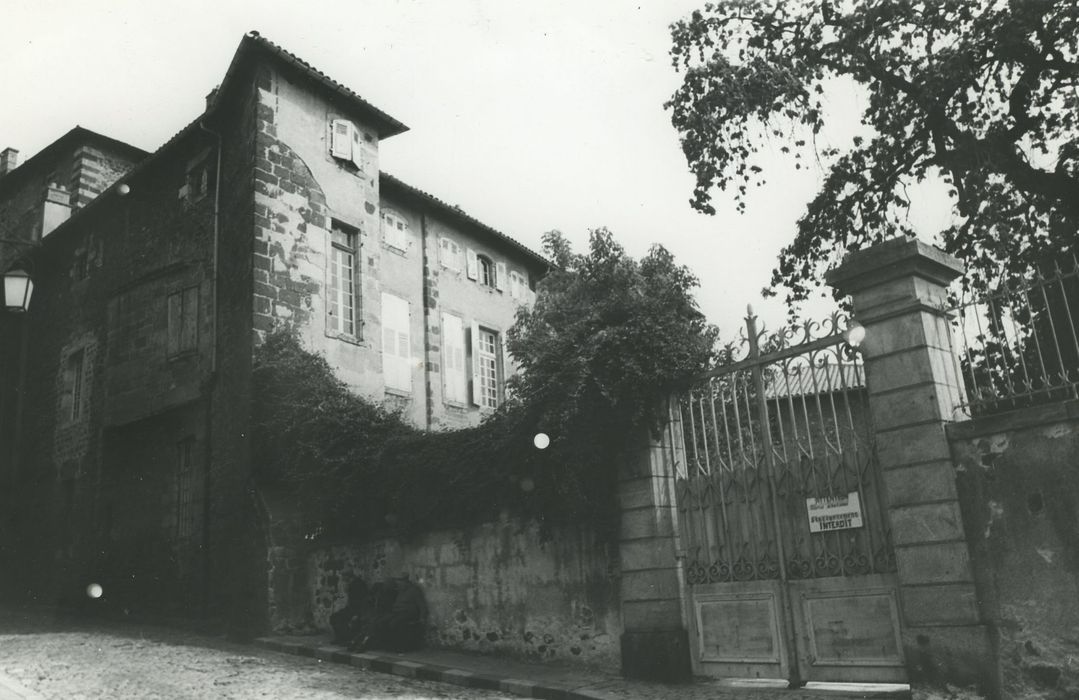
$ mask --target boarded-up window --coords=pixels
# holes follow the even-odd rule
[[[412,388],[412,363],[410,343],[409,304],[406,300],[388,293],[382,293],[382,307],[383,367],[385,386],[389,389],[410,392]]]
[[[194,454],[195,440],[194,436],[188,436],[177,443],[177,489],[176,530],[177,538],[181,540],[189,539],[193,535],[195,522],[194,496],[196,487],[194,469]]]
[[[446,401],[464,404],[467,399],[467,376],[465,364],[465,339],[463,322],[460,317],[450,314],[442,314],[443,381],[444,387],[444,397]]]
[[[194,351],[197,341],[198,303],[198,287],[194,286],[170,294],[168,298],[168,322],[167,353],[169,357],[185,352]]]

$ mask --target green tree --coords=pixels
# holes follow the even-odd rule
[[[588,254],[574,254],[560,233],[545,234],[545,250],[557,267],[541,282],[533,309],[522,308],[508,336],[509,349],[524,371],[510,380],[513,397],[476,428],[434,433],[411,428],[401,417],[351,392],[322,357],[303,348],[297,336],[287,328],[271,334],[255,350],[252,450],[256,480],[294,502],[304,533],[332,537],[367,535],[384,530],[411,533],[490,522],[506,511],[546,525],[586,524],[610,535],[617,523],[615,466],[642,430],[657,424],[656,406],[673,382],[709,366],[717,332],[697,310],[692,294],[698,280],[658,245],[639,261],[630,258],[605,229],[592,232]],[[537,431],[551,436],[550,448],[541,451],[532,446]]]
[[[664,248],[656,244],[639,262],[630,257],[606,229],[592,230],[587,254],[575,254],[561,233],[551,232],[544,235],[544,251],[556,266],[542,282],[534,307],[519,309],[516,323],[508,335],[508,348],[523,370],[511,380],[513,389],[528,415],[527,423],[552,436],[550,467],[559,471],[554,478],[564,492],[611,492],[616,464],[641,430],[657,427],[662,416],[656,415],[657,406],[673,382],[709,367],[718,332],[698,310],[692,294],[699,281]]]
[[[710,214],[714,189],[731,190],[740,210],[748,188],[766,177],[755,157],[768,139],[784,139],[783,150],[800,161],[814,154],[826,170],[823,184],[800,219],[794,241],[784,248],[772,278],[772,292],[785,285],[790,303],[806,298],[833,252],[858,249],[896,232],[914,235],[905,214],[910,204],[907,187],[928,178],[945,182],[954,205],[955,223],[940,234],[944,249],[967,262],[973,287],[985,289],[1001,278],[1016,280],[1047,261],[1076,253],[1079,222],[1079,4],[1072,0],[873,0],[839,3],[828,0],[728,0],[712,3],[672,26],[672,59],[684,80],[667,105],[696,182],[691,205]],[[816,148],[814,136],[825,126],[825,95],[835,80],[853,80],[869,98],[862,119],[876,134],[843,150]]]

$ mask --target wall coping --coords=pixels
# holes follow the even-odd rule
[[[1072,399],[1051,404],[1021,408],[997,414],[979,417],[946,425],[946,433],[950,441],[963,440],[1020,429],[1073,420],[1079,420],[1079,399]]]
[[[828,272],[825,277],[828,284],[844,294],[849,294],[905,277],[917,276],[945,286],[965,271],[965,265],[952,255],[916,239],[896,238],[875,245],[869,248],[849,253],[838,267]]]

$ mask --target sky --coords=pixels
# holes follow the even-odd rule
[[[793,239],[795,224],[822,178],[814,169],[797,171],[774,147],[763,156],[769,184],[754,191],[745,214],[736,213],[732,199],[718,192],[715,217],[698,213],[688,205],[694,184],[664,104],[680,81],[669,59],[669,25],[700,5],[694,0],[543,0],[405,0],[279,1],[187,0],[181,3],[138,0],[0,0],[4,46],[0,56],[0,148],[15,147],[23,161],[77,124],[153,151],[203,110],[205,94],[220,82],[243,33],[255,29],[409,126],[411,130],[381,143],[381,169],[449,202],[538,251],[544,231],[561,230],[579,251],[585,248],[589,229],[607,226],[633,257],[645,255],[652,244],[661,243],[699,276],[698,305],[727,341],[735,338],[749,303],[768,327],[777,327],[787,313],[780,299],[761,299],[781,247]],[[833,124],[822,143],[840,145],[866,130],[858,124],[859,96],[853,88],[838,83],[826,96]],[[834,309],[829,299],[808,305],[806,314],[821,319]],[[943,213],[920,214],[928,228],[941,227]]]

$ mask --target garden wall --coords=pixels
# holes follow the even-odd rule
[[[333,546],[313,551],[307,559],[313,621],[318,628],[329,630],[328,615],[345,604],[345,589],[355,575],[370,583],[405,574],[422,587],[430,610],[429,645],[544,660],[558,659],[618,670],[620,633],[618,547],[602,543],[592,533],[576,529],[561,529],[543,539],[537,524],[506,520],[461,531],[436,532],[405,540],[386,538],[363,544]]]
[[[1006,689],[1015,696],[1034,697],[1037,692],[1079,691],[1079,401],[1029,408],[950,425],[948,431],[957,468],[957,485],[980,591],[984,591],[982,602],[999,632],[1001,661]]]

